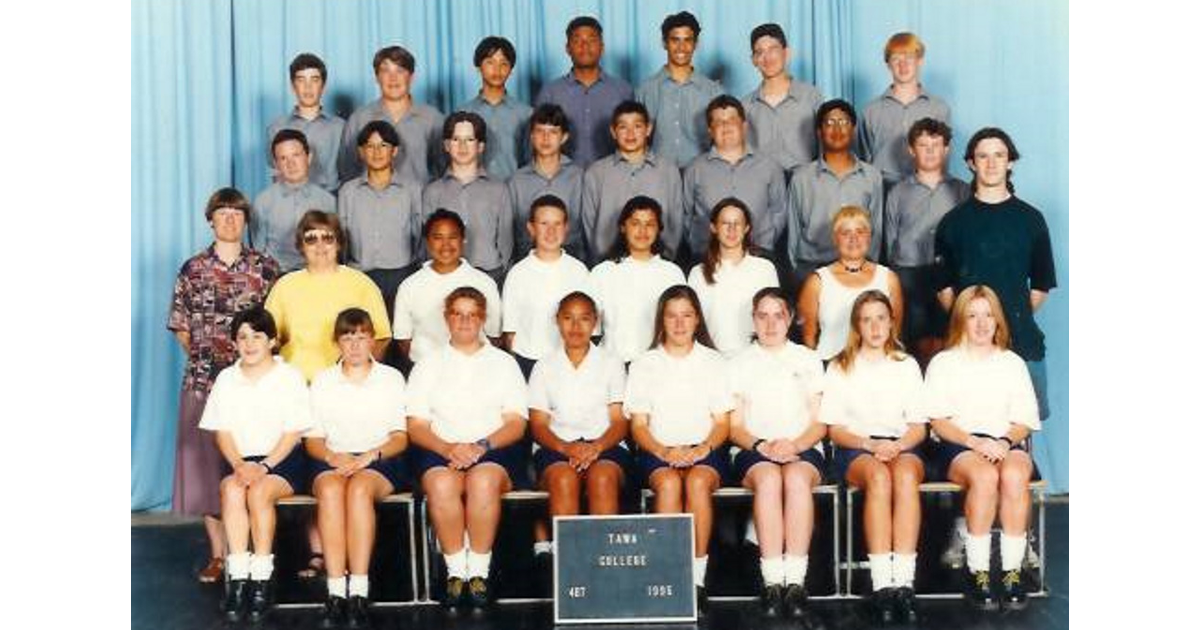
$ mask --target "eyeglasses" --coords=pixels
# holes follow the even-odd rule
[[[827,127],[850,127],[853,123],[849,119],[841,118],[828,118],[824,120],[823,125]]]
[[[303,237],[303,243],[307,245],[314,245],[320,242],[328,245],[337,243],[337,239],[336,235],[328,231],[320,231],[315,230],[304,233]]]

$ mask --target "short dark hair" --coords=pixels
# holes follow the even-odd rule
[[[221,208],[229,208],[240,210],[245,217],[247,223],[249,223],[251,214],[251,205],[248,199],[238,189],[231,187],[224,187],[214,192],[207,201],[204,212],[205,220],[210,222],[215,211]]]
[[[386,121],[380,120],[376,120],[368,123],[359,131],[356,141],[356,146],[361,147],[367,144],[371,135],[378,134],[383,141],[395,147],[399,147],[401,144],[399,136],[393,125]]]
[[[712,114],[719,109],[734,108],[738,113],[740,118],[744,121],[746,120],[745,108],[739,99],[728,94],[721,94],[711,100],[705,109],[706,124],[711,124]]]
[[[465,236],[465,223],[459,214],[450,210],[443,208],[438,208],[427,218],[422,228],[422,238],[428,238],[434,224],[440,221],[448,221],[454,224],[458,229],[461,235]]]
[[[556,310],[556,314],[561,313],[569,303],[577,301],[586,304],[591,310],[594,316],[598,313],[598,308],[596,302],[590,295],[583,291],[576,290],[567,294],[560,299]]]
[[[276,147],[280,144],[289,141],[295,141],[301,144],[306,154],[311,152],[306,135],[301,131],[294,129],[282,129],[274,135],[271,144],[271,155],[274,156]]]
[[[243,324],[249,325],[252,330],[263,333],[270,339],[276,339],[278,335],[276,323],[273,316],[260,304],[256,304],[236,313],[232,319],[231,326],[231,336],[236,339],[238,331]],[[278,348],[274,348],[272,352],[277,352]]]
[[[691,28],[694,38],[698,39],[701,31],[700,24],[693,14],[687,11],[682,11],[677,13],[666,16],[661,25],[661,33],[664,43],[667,39],[670,31],[676,28],[683,27]]]
[[[290,80],[295,80],[297,74],[302,71],[308,69],[317,69],[323,83],[327,80],[327,69],[322,59],[316,55],[311,53],[301,53],[294,58],[289,66],[289,74]]]
[[[984,127],[976,132],[968,141],[964,155],[964,159],[969,165],[972,161],[975,149],[982,140],[989,139],[998,139],[1004,143],[1008,152],[1008,158],[1010,162],[1016,162],[1020,157],[1018,150],[1010,136],[1003,130],[997,127]],[[1010,169],[1006,178],[1006,185],[1009,192],[1015,192],[1015,187],[1012,181],[1012,173]],[[976,174],[971,183],[972,189],[976,187],[978,177]]]
[[[568,39],[577,28],[590,27],[597,31],[598,34],[603,35],[603,30],[601,24],[595,17],[589,16],[580,16],[571,20],[566,27],[566,35]]]
[[[663,222],[663,212],[661,204],[653,198],[645,195],[638,195],[629,199],[623,207],[617,221],[618,230],[614,241],[605,258],[615,262],[619,262],[630,253],[626,240],[620,233],[620,226],[630,218],[634,212],[641,210],[651,211],[655,215],[659,228],[657,237],[651,248],[652,253],[659,254],[663,251],[664,245],[662,240]]]
[[[459,123],[469,123],[472,127],[476,139],[480,142],[486,142],[487,136],[487,125],[483,118],[478,113],[459,110],[452,113],[444,119],[442,130],[442,140],[452,140],[455,126]]]
[[[559,196],[552,194],[543,194],[535,199],[531,204],[528,222],[532,223],[535,220],[536,210],[543,207],[552,207],[560,210],[563,214],[564,218],[569,218],[569,213],[565,202]]]
[[[846,114],[852,124],[857,125],[857,115],[852,105],[844,99],[831,99],[821,104],[816,113],[815,120],[818,129],[823,125],[826,117],[834,111],[841,111]]]
[[[376,331],[372,320],[368,312],[363,309],[356,307],[350,307],[340,312],[337,316],[333,331],[333,339],[335,343],[342,336],[363,329],[368,331],[373,337]]]
[[[536,125],[550,125],[558,127],[565,132],[569,132],[569,121],[564,111],[559,105],[552,103],[545,103],[535,108],[530,119],[530,130]]]
[[[415,72],[415,59],[410,51],[401,46],[394,45],[379,49],[374,56],[372,64],[374,72],[378,73],[381,66],[385,60],[389,60],[410,72]]]
[[[771,37],[779,42],[783,47],[787,47],[787,39],[782,28],[778,23],[765,23],[758,26],[753,29],[750,36],[750,45],[752,50],[756,42],[762,37]]]
[[[639,101],[633,100],[625,100],[618,104],[613,111],[610,126],[615,128],[618,117],[628,114],[639,114],[647,124],[651,124],[651,117],[645,105]]]
[[[512,42],[503,37],[497,36],[488,36],[481,40],[475,49],[473,58],[475,67],[480,67],[483,61],[497,52],[501,52],[503,54],[510,65],[515,65],[516,59],[516,52]]]
[[[302,251],[304,234],[310,230],[320,228],[325,228],[335,234],[340,252],[345,252],[346,237],[340,225],[340,221],[336,213],[328,213],[318,210],[308,210],[298,222],[295,234],[295,246],[298,251]]]
[[[914,146],[918,138],[922,135],[940,136],[943,140],[945,145],[949,146],[952,138],[952,132],[950,127],[942,121],[931,117],[924,117],[915,122],[910,128],[907,135],[907,141],[909,146]]]

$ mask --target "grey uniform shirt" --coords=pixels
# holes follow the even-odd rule
[[[514,259],[520,259],[533,248],[533,242],[526,228],[532,203],[541,195],[552,194],[565,201],[568,213],[568,231],[563,247],[572,256],[580,260],[587,260],[581,216],[584,171],[568,157],[562,155],[559,170],[551,177],[538,170],[533,162],[521,168],[509,179],[508,186],[513,205],[515,244]]]
[[[654,124],[653,150],[660,156],[671,159],[682,168],[711,144],[705,113],[708,102],[722,93],[720,84],[694,71],[684,82],[679,83],[672,79],[665,67],[651,77],[640,84],[635,91],[635,98],[647,107]]]
[[[303,255],[295,248],[295,233],[300,220],[308,210],[318,210],[329,213],[337,211],[334,196],[310,181],[296,186],[279,182],[271,185],[260,193],[254,200],[251,223],[251,243],[254,248],[269,255],[279,263],[281,271],[288,272],[305,266]]]
[[[934,264],[935,236],[936,229],[943,216],[953,208],[972,196],[971,189],[968,183],[948,175],[941,180],[936,187],[930,188],[917,180],[916,175],[909,175],[895,185],[888,194],[884,211],[888,265],[894,267],[916,267]]]
[[[335,193],[339,187],[338,158],[345,120],[322,109],[316,118],[308,120],[300,116],[298,108],[294,108],[292,113],[277,119],[269,125],[267,132],[268,165],[274,170],[274,157],[271,151],[271,143],[277,133],[284,129],[295,129],[305,134],[312,157],[309,170],[309,180],[331,193]]]
[[[614,243],[619,234],[617,220],[626,202],[634,196],[645,195],[658,201],[663,210],[662,240],[670,255],[677,251],[683,234],[682,183],[678,168],[673,162],[657,157],[654,152],[648,151],[640,163],[629,162],[619,152],[606,156],[590,166],[585,173],[582,212],[584,234],[589,250],[589,259],[592,264],[599,262]]]
[[[487,136],[483,163],[489,174],[500,180],[507,180],[517,169],[519,164],[529,160],[529,132],[528,125],[532,110],[530,106],[506,95],[500,102],[494,105],[484,99],[481,94],[462,106],[462,110],[479,114],[487,124]]]
[[[339,160],[339,173],[343,182],[363,174],[364,167],[358,155],[357,146],[357,137],[362,128],[372,121],[380,120],[393,124],[401,140],[401,146],[394,163],[394,170],[403,177],[425,183],[442,170],[443,153],[441,140],[443,115],[433,107],[413,101],[410,108],[399,121],[393,121],[380,99],[356,109],[345,124]]]
[[[775,159],[786,171],[813,161],[818,155],[817,139],[815,127],[815,115],[824,99],[821,93],[815,86],[793,78],[790,83],[787,95],[778,105],[772,107],[761,95],[762,86],[742,98],[750,126],[749,143],[759,153]]]
[[[950,124],[950,108],[943,100],[922,91],[914,101],[905,105],[893,97],[890,87],[881,96],[867,104],[862,111],[858,128],[858,140],[861,156],[880,170],[886,182],[894,183],[914,172],[913,160],[908,151],[907,135],[912,125],[922,118],[929,117]]]
[[[507,267],[512,258],[513,242],[513,208],[506,184],[492,177],[481,168],[476,178],[465,184],[448,172],[425,187],[422,196],[423,217],[421,223],[437,209],[442,208],[455,212],[462,218],[466,226],[464,255],[474,268],[489,272]]]
[[[341,187],[338,199],[338,214],[349,240],[348,255],[350,264],[363,271],[378,269],[397,269],[413,263],[419,248],[421,225],[421,184],[393,173],[393,177],[383,189],[377,190],[370,185],[365,174],[350,180]]]
[[[872,165],[859,159],[850,171],[840,178],[832,172],[822,158],[794,170],[788,190],[788,251],[793,263],[800,261],[825,263],[837,259],[832,233],[832,219],[843,206],[860,206],[869,213],[872,234],[868,257],[878,260],[882,239],[883,215],[883,187],[881,173]]]
[[[564,151],[583,169],[594,161],[615,151],[615,145],[610,130],[610,121],[614,108],[623,101],[633,99],[633,90],[628,82],[601,70],[600,78],[590,86],[585,86],[575,78],[573,71],[545,85],[535,99],[534,106],[549,103],[557,104],[563,109],[570,123],[570,137]]]
[[[787,224],[786,206],[787,194],[783,169],[774,160],[749,150],[738,160],[731,164],[721,157],[714,148],[696,157],[686,168],[683,175],[683,207],[692,253],[701,256],[706,250],[710,237],[710,215],[715,204],[726,197],[735,197],[746,203],[750,210],[753,227],[751,235],[755,245],[769,251],[773,249],[776,240],[783,232]]]

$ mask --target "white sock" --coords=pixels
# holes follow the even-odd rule
[[[803,585],[806,577],[808,561],[808,555],[799,555],[785,554],[784,559],[785,582],[789,585]]]
[[[492,555],[490,551],[486,553],[479,553],[472,551],[468,551],[467,558],[467,569],[469,577],[479,577],[487,579],[489,575],[490,563]]]
[[[348,596],[357,596],[365,598],[368,596],[369,588],[369,580],[368,575],[358,575],[352,574],[349,576],[348,589]]]
[[[231,553],[226,558],[226,572],[229,579],[248,579],[250,575],[251,555],[248,551],[239,553]]]
[[[892,556],[890,552],[878,554],[868,554],[872,584],[873,590],[877,591],[887,588],[893,587]]]
[[[982,535],[974,535],[968,534],[965,539],[966,557],[968,569],[972,572],[985,571],[990,570],[991,537],[990,533]]]
[[[1019,569],[1024,558],[1027,541],[1026,534],[1023,533],[1017,536],[1009,536],[1001,531],[1000,541],[1001,563],[1002,571],[1006,572],[1015,569]]]
[[[535,555],[544,553],[548,554],[553,553],[553,545],[551,541],[538,541],[534,543],[533,548]]]
[[[448,577],[453,578],[466,579],[468,574],[467,571],[467,549],[465,547],[458,552],[451,554],[443,554],[447,568]]]
[[[892,568],[893,566],[893,582],[894,586],[912,588],[914,581],[917,554],[913,553],[909,554],[893,553]]]
[[[327,591],[330,596],[345,598],[346,594],[347,585],[345,576],[341,576],[335,578],[331,577],[327,578]]]
[[[269,580],[273,572],[273,554],[260,555],[256,554],[250,557],[250,579],[257,581],[262,581]]]
[[[770,585],[780,585],[784,583],[785,577],[784,559],[782,555],[772,558],[760,558],[760,565],[761,573],[765,584]]]
[[[708,560],[708,556],[693,557],[693,572],[694,584],[698,586],[703,586],[706,574]]]

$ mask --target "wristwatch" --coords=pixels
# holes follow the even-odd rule
[[[481,439],[476,441],[475,444],[482,447],[486,452],[492,450],[491,442],[486,438]]]

